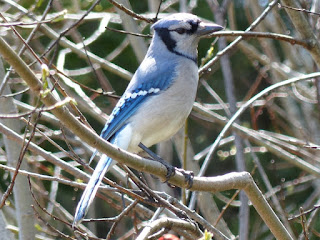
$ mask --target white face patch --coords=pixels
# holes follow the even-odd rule
[[[177,24],[172,25],[167,29],[170,31],[175,30],[179,28],[182,28],[187,30],[191,30],[191,25],[189,23],[185,22],[180,22]]]

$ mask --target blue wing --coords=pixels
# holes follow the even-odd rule
[[[145,100],[150,96],[159,94],[160,91],[164,91],[171,85],[175,78],[176,73],[175,69],[174,64],[159,64],[155,62],[152,66],[151,64],[146,72],[144,69],[144,71],[139,68],[136,72],[128,87],[123,95],[120,99],[110,115],[108,120],[103,129],[100,135],[103,138],[110,141],[112,137],[117,131],[125,125],[127,120],[137,111]],[[95,151],[91,157],[89,163],[90,163],[98,152],[99,151]]]
[[[172,83],[174,79],[175,75],[174,66],[172,65],[165,68],[165,72],[157,71],[153,71],[146,74],[141,74],[138,70],[134,76],[138,81],[133,80],[132,84],[130,84],[125,92],[112,112],[105,126],[102,131],[100,136],[105,139],[108,140],[118,131],[135,112],[139,109],[143,102],[151,96],[159,94],[159,92],[167,89]]]

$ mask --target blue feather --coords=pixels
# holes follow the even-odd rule
[[[116,106],[112,112],[109,118],[100,135],[103,139],[109,140],[126,122],[141,106],[143,102],[151,96],[156,95],[160,93],[160,91],[164,91],[169,88],[172,83],[175,76],[174,65],[170,64],[166,69],[165,67],[166,72],[163,73],[158,71],[149,72],[147,77],[143,76],[138,70],[134,76],[140,79],[139,84],[136,81],[135,84],[129,85],[125,93],[121,98]],[[143,95],[139,95],[132,99],[132,95],[144,91],[148,92]],[[159,89],[159,91],[149,92],[150,89]],[[126,98],[129,94],[131,97]]]

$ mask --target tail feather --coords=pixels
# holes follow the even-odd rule
[[[96,155],[97,155],[98,151],[99,150],[95,150],[91,157],[89,161],[89,166]]]
[[[102,180],[106,172],[110,166],[113,160],[105,155],[106,154],[103,154],[96,167],[93,173],[79,202],[77,206],[73,224],[73,226],[77,226],[83,219],[87,213],[88,209],[94,198]]]
[[[90,205],[94,198],[100,184],[106,172],[112,165],[116,164],[116,162],[107,156],[108,155],[103,154],[100,159],[81,198],[76,209],[76,211],[74,219],[73,226],[76,226],[82,221],[86,214]],[[126,124],[118,130],[115,134],[111,139],[107,139],[113,144],[120,148],[127,150],[132,136],[132,129],[130,124]],[[98,152],[97,149],[92,156],[89,162],[93,161],[92,160]]]

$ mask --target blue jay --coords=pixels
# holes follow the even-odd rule
[[[139,146],[140,143],[148,147],[172,137],[183,125],[191,111],[196,94],[198,81],[197,48],[200,38],[223,29],[221,26],[211,23],[205,23],[196,16],[191,14],[183,13],[177,13],[169,16],[158,21],[152,26],[154,33],[151,44],[143,61],[135,73],[126,90],[113,110],[100,136],[118,147],[134,153],[138,153],[142,150]],[[73,226],[78,225],[84,217],[108,168],[115,164],[113,160],[103,153],[78,204],[76,211]],[[91,159],[97,154],[96,150]]]

